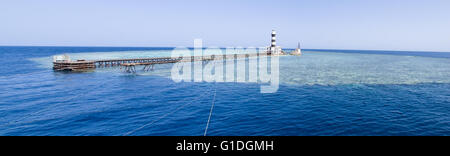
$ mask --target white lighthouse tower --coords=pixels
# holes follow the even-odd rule
[[[271,46],[267,48],[267,53],[269,54],[282,55],[285,53],[281,50],[283,49],[279,46],[276,46],[276,32],[277,31],[273,30],[272,31],[271,38],[272,36],[271,42]]]
[[[272,35],[271,46],[271,50],[274,50],[276,47],[276,31],[274,30],[272,30]]]

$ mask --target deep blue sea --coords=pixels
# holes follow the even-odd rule
[[[450,53],[340,50],[303,50],[303,56],[280,56],[280,85],[277,93],[265,94],[260,93],[260,84],[252,83],[202,83],[186,82],[176,83],[169,77],[171,65],[157,65],[155,71],[135,74],[125,73],[116,68],[98,69],[94,72],[76,73],[53,72],[52,68],[52,55],[67,54],[74,58],[81,58],[85,59],[164,56],[174,48],[80,47],[0,47],[0,128],[0,135],[74,135],[78,136],[107,135],[120,136],[124,135],[199,136],[203,135],[209,117],[212,101],[215,103],[209,126],[207,135],[212,136],[266,136],[357,135],[450,135]]]

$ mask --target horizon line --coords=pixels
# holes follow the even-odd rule
[[[76,46],[68,45],[61,45],[63,46],[55,45],[0,45],[0,47],[64,47],[71,48],[69,47],[80,48],[177,48],[179,47],[165,46],[86,46],[74,45]],[[302,48],[302,50],[313,50],[311,51],[317,50],[322,51],[326,50],[330,50],[355,51],[382,51],[403,52],[425,52],[444,53],[450,53],[450,51],[441,51],[421,50],[412,51],[410,50],[401,50],[381,49],[333,49],[327,48],[323,49],[319,48]],[[294,50],[297,48],[284,48],[282,49]],[[229,48],[230,47],[217,47],[221,49]],[[192,49],[195,47],[187,47],[186,48]],[[207,47],[202,47],[205,48],[209,48]]]

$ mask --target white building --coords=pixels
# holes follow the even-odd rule
[[[70,62],[71,60],[69,56],[65,54],[63,55],[59,55],[53,56],[53,62],[61,63],[62,62]]]

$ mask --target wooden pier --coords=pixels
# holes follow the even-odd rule
[[[86,71],[93,70],[96,68],[103,68],[107,67],[120,66],[124,68],[128,72],[136,72],[135,66],[144,66],[143,70],[145,71],[154,70],[154,65],[159,64],[167,64],[181,62],[187,62],[206,61],[230,59],[246,58],[260,56],[267,56],[271,53],[253,53],[251,54],[238,54],[222,55],[222,57],[217,57],[218,55],[199,56],[181,57],[176,58],[168,57],[139,58],[131,59],[114,59],[96,60],[92,60],[88,61],[84,60],[70,61],[70,59],[61,61],[54,61],[53,64],[54,64],[53,69],[56,71]]]

